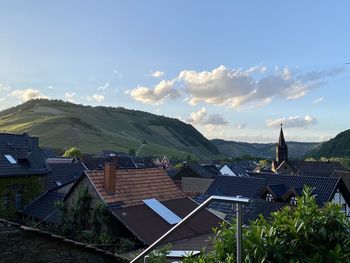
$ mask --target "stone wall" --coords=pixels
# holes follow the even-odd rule
[[[50,234],[50,233],[23,226],[0,219],[0,262],[12,262],[42,262],[40,263],[49,262],[56,263],[63,262],[105,263],[103,262],[125,263],[129,261],[126,259],[108,252],[72,240],[68,240],[63,237]]]

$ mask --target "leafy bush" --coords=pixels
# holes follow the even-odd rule
[[[271,214],[271,218],[267,220],[262,217],[254,221],[247,227],[243,229],[243,257],[245,262],[312,262],[322,263],[331,262],[350,262],[350,225],[348,220],[337,205],[329,203],[320,209],[316,203],[315,198],[309,188],[304,188],[303,195],[298,199],[298,203],[296,207],[286,207],[281,210]],[[236,242],[235,233],[236,227],[234,222],[232,225],[224,224],[219,228],[215,230],[216,236],[214,242],[214,250],[207,254],[203,254],[198,257],[190,257],[185,259],[183,263],[206,263],[219,262],[232,263],[236,261]]]
[[[77,157],[81,157],[82,155],[81,151],[77,148],[73,147],[71,148],[66,151],[65,152],[63,155],[63,157],[67,157],[72,158]]]

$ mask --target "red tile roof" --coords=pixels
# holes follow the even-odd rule
[[[148,168],[146,169],[141,169],[119,170],[116,171],[116,192],[113,194],[108,194],[104,188],[104,171],[96,171],[86,172],[86,174],[94,185],[96,189],[107,204],[122,203],[123,207],[143,204],[142,200],[151,198],[155,198],[159,201],[164,201],[181,198],[184,198],[185,196],[167,175],[164,169],[158,168]]]

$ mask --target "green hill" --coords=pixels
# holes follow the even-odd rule
[[[269,159],[275,158],[276,152],[275,144],[271,143],[247,143],[243,142],[227,141],[219,139],[215,139],[210,141],[218,148],[218,150],[222,153],[228,156],[237,157],[241,156],[246,155],[254,156]],[[293,142],[287,142],[288,146],[288,152],[290,158],[301,158],[307,154],[311,150],[319,146],[322,143],[315,143]],[[278,139],[276,136],[276,141]]]
[[[327,158],[336,157],[350,157],[350,129],[340,133],[334,138],[324,143],[309,153],[310,156],[318,158],[323,157],[329,157]]]
[[[55,100],[33,100],[0,112],[0,132],[25,132],[40,137],[40,145],[63,149],[77,146],[83,153],[97,153],[102,150],[113,150],[127,152],[131,149],[137,150],[144,141],[148,143],[142,148],[141,155],[165,155],[186,158],[188,154],[204,159],[218,158],[219,154],[217,148],[192,126],[176,119],[156,115],[144,112],[122,108],[104,107],[100,106],[96,107],[86,106]]]

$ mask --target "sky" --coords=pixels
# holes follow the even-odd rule
[[[253,142],[276,142],[282,121],[287,141],[324,141],[349,128],[350,66],[350,36],[350,1],[203,1],[188,0],[108,1],[89,0],[35,1],[0,0],[0,110],[13,106],[34,98],[58,99],[86,105],[97,105],[121,107],[140,110],[179,119],[193,125],[208,138]]]

